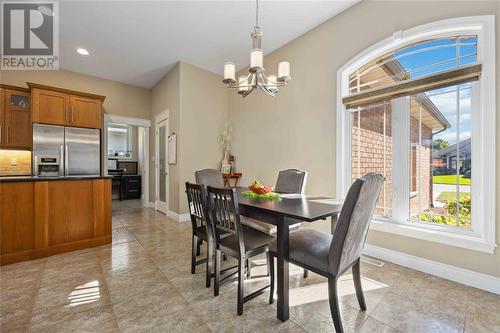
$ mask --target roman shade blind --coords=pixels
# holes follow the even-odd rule
[[[369,104],[387,101],[404,96],[415,95],[428,91],[446,87],[479,80],[482,68],[482,64],[474,64],[466,66],[420,77],[413,79],[398,81],[394,83],[366,90],[343,97],[342,101],[347,109],[353,108]]]

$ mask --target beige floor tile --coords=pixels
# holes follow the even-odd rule
[[[464,319],[451,319],[440,315],[436,315],[426,311],[426,312],[416,304],[414,299],[389,292],[375,308],[370,316],[388,325],[404,332],[424,333],[441,332],[439,333],[450,332],[463,332]]]
[[[60,332],[119,332],[118,325],[112,307],[108,305],[92,308],[86,311],[75,312],[74,309],[66,307],[38,313],[33,316],[30,325],[30,332],[49,332],[53,333]]]
[[[309,332],[334,332],[334,327],[328,300],[324,300],[308,303],[298,304],[290,308],[290,319]],[[353,332],[359,329],[367,318],[367,315],[363,312],[357,310],[343,303],[340,303],[340,308],[343,326],[345,332]]]
[[[383,323],[371,317],[368,317],[361,327],[356,332],[363,333],[402,333],[402,332],[395,329],[386,324]]]
[[[63,254],[44,259],[0,267],[0,318],[2,332],[189,332],[314,332],[333,331],[333,323],[329,309],[327,279],[311,272],[305,280],[302,268],[290,265],[290,319],[284,324],[276,318],[276,302],[270,306],[267,292],[244,305],[244,315],[238,316],[236,312],[236,299],[237,285],[235,276],[222,286],[218,297],[213,297],[213,286],[205,289],[205,264],[197,265],[195,274],[191,275],[191,223],[179,223],[151,209],[132,208],[113,210],[113,244]],[[413,333],[450,332],[499,332],[500,296],[488,293],[429,275],[388,263],[380,267],[362,261],[361,267],[362,279],[368,311],[360,312],[350,271],[341,278],[339,284],[340,304],[345,332],[409,332]],[[245,295],[267,284],[265,256],[253,257],[252,278],[245,281]],[[234,266],[237,262],[232,258],[222,263],[224,267]],[[204,243],[198,260],[206,256],[206,248]]]

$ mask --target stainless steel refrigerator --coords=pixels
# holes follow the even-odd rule
[[[55,177],[60,176],[71,177],[100,176],[100,130],[49,125],[33,124],[33,167],[35,176],[44,177]]]

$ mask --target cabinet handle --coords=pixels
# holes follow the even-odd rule
[[[10,139],[9,141],[9,126],[6,125],[5,134],[5,142],[8,143],[9,143]]]

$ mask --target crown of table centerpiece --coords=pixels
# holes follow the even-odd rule
[[[279,198],[279,194],[273,192],[273,188],[270,186],[265,185],[261,184],[256,180],[252,182],[252,184],[247,188],[250,190],[243,192],[243,195],[249,198],[254,199],[265,199],[270,200]]]

